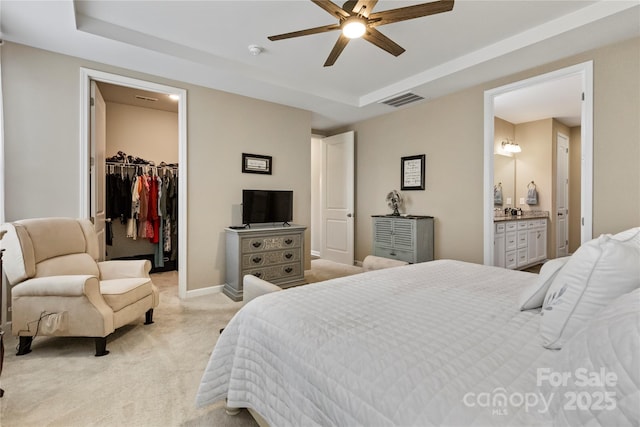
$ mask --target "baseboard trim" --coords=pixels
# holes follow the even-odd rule
[[[222,285],[216,285],[204,288],[188,291],[186,297],[189,298],[196,297],[213,294],[222,292],[223,288],[224,288],[224,284]]]

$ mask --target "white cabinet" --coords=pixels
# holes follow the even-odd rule
[[[495,223],[494,242],[494,265],[499,267],[506,268],[505,247],[505,223]]]
[[[242,300],[243,290],[242,282],[244,275],[251,274],[284,288],[304,283],[304,232],[307,227],[291,225],[293,226],[267,227],[259,227],[243,229],[226,229],[226,278],[223,292],[236,302]]]
[[[494,223],[494,265],[500,267],[511,269],[522,268],[538,263],[546,259],[547,223],[547,218],[540,219],[518,219],[502,221]]]
[[[433,217],[427,216],[403,216],[373,215],[373,255],[414,263],[434,260],[434,240]]]
[[[528,240],[527,251],[529,262],[531,263],[543,261],[547,255],[546,251],[547,247],[547,230],[546,219],[527,220],[528,234]]]

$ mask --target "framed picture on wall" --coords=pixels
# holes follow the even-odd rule
[[[401,190],[425,190],[425,161],[426,157],[423,153],[422,155],[408,156],[401,158]]]
[[[252,154],[242,153],[242,173],[272,174],[272,157],[270,156]]]

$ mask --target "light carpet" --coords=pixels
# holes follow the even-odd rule
[[[32,344],[32,353],[19,357],[15,356],[16,338],[5,333],[5,360],[0,385],[6,392],[0,400],[0,426],[7,427],[51,426],[79,427],[94,426],[227,426],[256,427],[256,423],[245,410],[235,416],[227,416],[222,402],[203,408],[195,408],[195,397],[201,377],[221,330],[241,307],[242,302],[234,302],[221,293],[182,300],[177,297],[177,271],[151,275],[160,292],[160,304],[154,311],[154,324],[145,326],[142,317],[138,323],[120,328],[106,340],[110,354],[104,357],[94,357],[94,340],[90,338],[61,338],[37,337]],[[361,272],[362,268],[340,265],[323,260],[312,260],[312,270],[305,272],[306,281],[310,283]]]

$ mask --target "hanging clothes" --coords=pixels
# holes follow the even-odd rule
[[[174,173],[178,169],[178,164],[167,164],[163,162],[157,168],[153,163],[137,157],[127,156],[124,152],[108,160],[106,180],[106,209],[111,220],[119,218],[122,224],[127,224],[122,233],[133,240],[148,239],[153,245],[153,254],[142,253],[138,255],[147,259],[151,256],[154,268],[163,268],[169,260],[177,267],[178,247],[177,241],[178,219],[178,186],[177,177]],[[109,233],[108,239],[111,244],[114,234]],[[144,246],[146,253],[149,246]],[[172,268],[171,263],[167,268]]]

